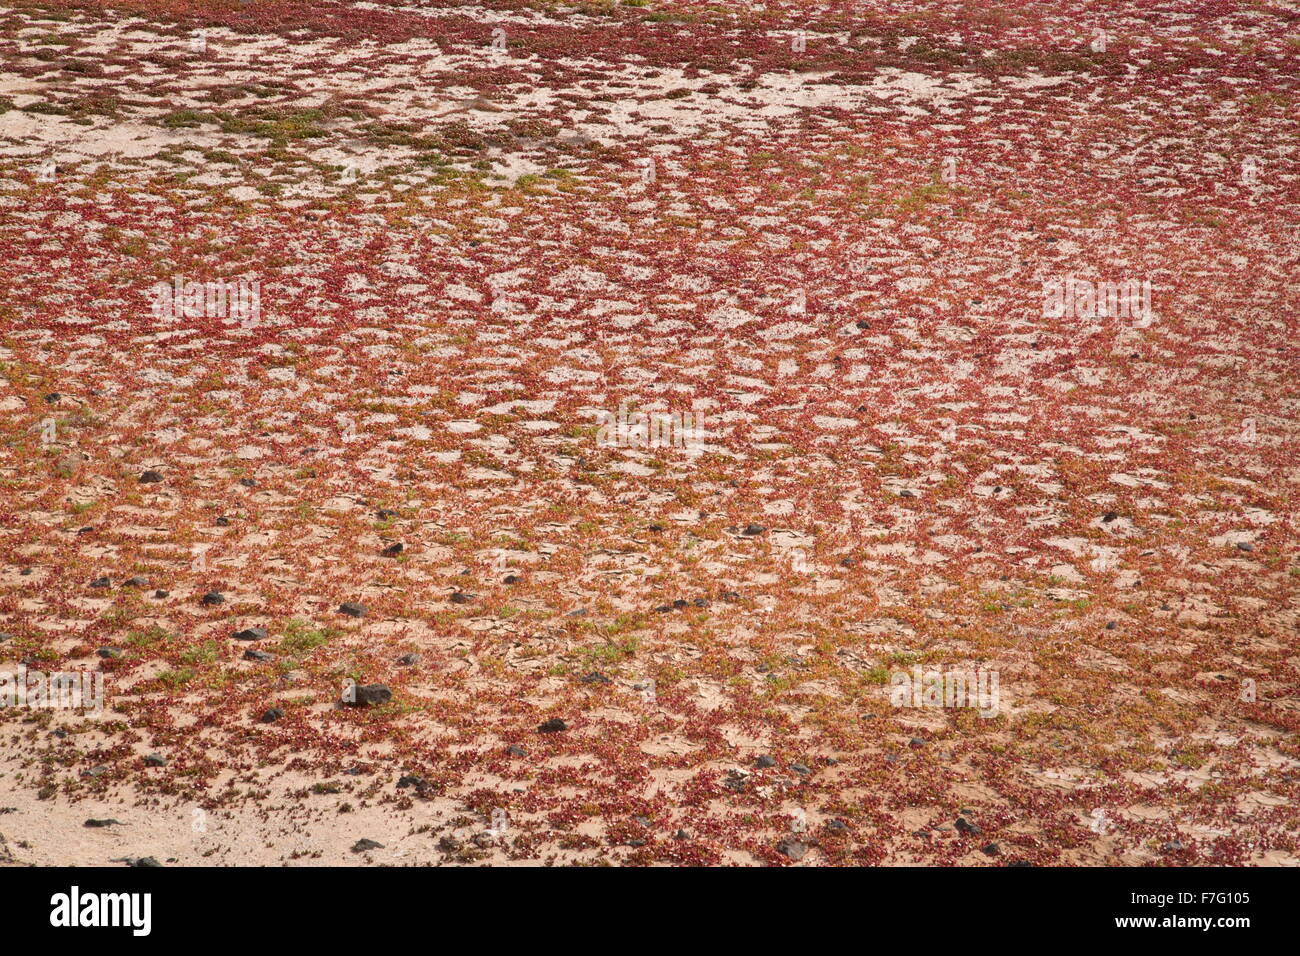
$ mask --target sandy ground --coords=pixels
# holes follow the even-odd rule
[[[165,865],[1300,864],[1300,565],[1296,544],[1299,54],[1294,7],[1269,3],[1208,16],[1193,2],[1086,15],[1062,2],[995,10],[943,3],[900,13],[893,4],[210,3],[56,1],[0,7],[0,669],[103,677],[103,710],[0,708],[0,863],[100,865],[149,857]],[[998,695],[990,711],[890,696],[898,680],[965,672],[995,675]],[[1098,310],[1094,292],[1132,284],[1151,306]],[[224,283],[178,308],[154,289]],[[671,415],[652,441],[635,431],[637,411]],[[343,703],[353,686],[384,685],[373,703]],[[1045,289],[1075,289],[1056,309]]]

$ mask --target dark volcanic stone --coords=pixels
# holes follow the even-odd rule
[[[606,676],[598,672],[593,671],[582,677],[580,681],[584,684],[611,684],[612,680]]]
[[[120,821],[111,818],[103,819],[90,818],[85,821],[83,826],[87,828],[103,828],[116,825],[121,825]]]
[[[354,602],[345,602],[339,606],[338,611],[342,614],[353,617],[363,617],[367,615],[367,610],[365,606]]]
[[[169,762],[165,757],[159,754],[151,754],[144,757],[144,762],[146,766],[155,767],[166,767]]]
[[[272,662],[276,659],[275,655],[268,652],[251,648],[245,651],[242,659],[266,663]]]
[[[468,604],[475,600],[475,595],[460,591],[454,591],[450,598],[451,602],[457,604]]]
[[[983,832],[979,826],[969,822],[963,817],[958,817],[954,824],[957,831],[967,835],[981,835]]]
[[[200,603],[205,606],[214,606],[222,604],[226,601],[223,594],[217,591],[212,591],[203,595]]]
[[[563,719],[557,718],[552,718],[539,725],[538,730],[541,733],[552,733],[561,732],[567,730],[569,726]]]
[[[777,765],[777,761],[769,755],[760,755],[755,762],[755,766],[759,768],[769,768]]]
[[[421,655],[417,653],[409,653],[396,659],[398,664],[408,666],[416,664],[421,659]]]
[[[362,838],[355,843],[351,848],[351,852],[356,853],[366,852],[371,850],[384,848],[384,845],[368,838]]]
[[[354,700],[344,702],[354,706],[372,706],[384,704],[391,700],[392,696],[390,688],[382,684],[372,684],[368,685],[357,685],[352,689]]]
[[[265,711],[259,720],[264,723],[272,723],[282,718],[286,714],[281,708],[273,707]]]
[[[235,632],[232,636],[234,640],[245,641],[265,640],[268,636],[268,632],[265,628],[257,627],[252,627]]]
[[[122,657],[123,652],[119,649],[108,647],[101,647],[96,652],[97,656],[104,659],[118,659]]]
[[[95,579],[90,583],[90,587],[95,588],[109,588],[111,585],[111,580],[107,577],[100,577]]]
[[[384,548],[381,553],[384,556],[392,557],[401,554],[404,550],[404,544],[400,542],[395,542]]]
[[[763,534],[767,530],[765,526],[755,523],[751,523],[744,528],[742,534],[749,536],[755,536]]]
[[[519,745],[512,745],[507,748],[507,754],[518,757],[524,757],[528,755],[526,749]]]
[[[780,842],[777,847],[778,851],[793,861],[801,860],[806,854],[808,850],[807,846],[801,842],[793,838],[788,838]]]
[[[163,476],[160,472],[155,470],[147,470],[139,476],[138,482],[143,483],[156,483],[164,481]]]

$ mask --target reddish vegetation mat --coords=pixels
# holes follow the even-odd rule
[[[85,864],[152,856],[164,862],[783,864],[1300,863],[1296,382],[1300,184],[1300,10],[1294,2],[1034,3],[981,11],[966,3],[374,2],[18,2],[0,14],[0,670],[103,674],[103,712],[12,706],[0,710],[0,861]],[[996,708],[893,706],[894,680],[965,669],[997,677]],[[598,430],[620,406],[702,416],[702,434],[658,447]],[[190,281],[243,287],[244,312],[206,301],[175,311],[150,290]],[[1151,309],[1096,309],[1082,289],[1146,289]],[[1062,304],[1043,293],[1077,279],[1079,294]],[[346,706],[349,683],[387,686]]]

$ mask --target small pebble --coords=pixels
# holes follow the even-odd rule
[[[344,703],[356,707],[381,705],[390,701],[392,696],[390,688],[382,684],[354,685],[349,695],[345,696]]]
[[[807,854],[808,848],[805,844],[793,838],[788,838],[780,842],[777,847],[778,851],[793,861],[799,861]]]

